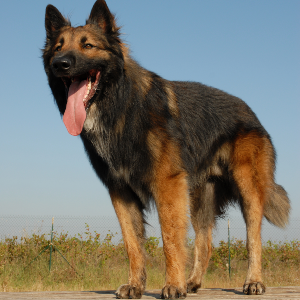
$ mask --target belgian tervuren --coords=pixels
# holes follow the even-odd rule
[[[247,243],[249,262],[247,275],[243,289],[245,294],[261,294],[265,292],[261,272],[261,225],[263,217],[277,226],[284,226],[288,221],[290,206],[286,191],[274,182],[275,153],[270,137],[253,112],[242,100],[217,89],[194,82],[169,81],[142,67],[131,58],[128,48],[120,39],[120,31],[104,0],[98,0],[94,5],[85,26],[73,27],[54,6],[48,5],[46,9],[46,40],[43,52],[43,61],[49,84],[68,132],[73,135],[80,135],[89,159],[95,171],[107,188],[120,223],[124,240],[130,263],[129,282],[119,287],[116,293],[118,298],[141,298],[146,286],[145,256],[143,247],[145,214],[151,203],[157,207],[161,227],[164,253],[166,258],[166,281],[161,294],[162,298],[184,298],[188,292],[196,292],[200,286],[211,254],[212,231],[216,218],[223,214],[228,204],[237,203],[241,208],[247,227]],[[187,228],[190,219],[196,234],[193,268],[188,279],[184,278],[187,255],[185,245]]]

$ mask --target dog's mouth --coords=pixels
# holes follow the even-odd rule
[[[86,74],[81,75],[73,77],[63,77],[62,79],[65,85],[68,94],[67,101],[66,109],[63,118],[64,123],[67,129],[70,134],[76,136],[80,134],[82,130],[86,116],[86,111],[90,105],[90,101],[96,93],[100,79],[100,70],[91,70]]]
[[[71,90],[73,90],[73,86],[77,86],[79,82],[83,82],[86,88],[85,89],[82,101],[86,110],[89,106],[89,100],[93,97],[96,92],[99,83],[100,77],[100,71],[98,70],[90,70],[87,74],[79,75],[81,76],[69,77],[62,77],[62,81],[63,81],[66,88],[66,91],[68,95],[68,100],[70,95],[69,93],[71,88]]]

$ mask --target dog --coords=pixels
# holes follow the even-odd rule
[[[118,288],[116,292],[117,298],[141,298],[146,286],[145,255],[143,244],[145,240],[145,213],[154,205],[157,209],[161,228],[164,252],[166,260],[166,281],[161,293],[162,299],[185,298],[188,292],[195,292],[199,289],[212,252],[212,232],[216,219],[222,216],[229,204],[234,203],[240,206],[247,228],[248,269],[243,289],[245,294],[261,294],[265,292],[261,271],[261,225],[263,217],[275,225],[283,227],[287,224],[290,208],[289,198],[284,188],[274,182],[275,152],[269,135],[251,109],[240,99],[217,89],[195,82],[169,81],[142,67],[131,57],[128,47],[120,38],[120,29],[104,0],[96,0],[85,26],[74,27],[52,4],[47,6],[45,19],[46,39],[42,57],[49,84],[66,128],[71,135],[80,135],[90,162],[98,176],[107,188],[121,227],[125,246],[130,262],[129,281]],[[190,220],[195,231],[194,263],[189,278],[185,278],[187,251],[185,246],[187,230]]]

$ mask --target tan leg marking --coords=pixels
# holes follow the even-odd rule
[[[188,223],[188,208],[189,202],[187,176],[185,172],[180,168],[180,160],[179,151],[177,147],[169,141],[160,139],[162,135],[151,132],[148,137],[148,144],[155,160],[153,176],[153,191],[159,216],[164,246],[164,252],[166,259],[166,283],[162,293],[162,298],[173,297],[179,297],[186,294],[185,267],[187,254],[185,246],[186,238],[186,234]]]
[[[187,282],[188,286],[188,291],[191,292],[196,293],[201,286],[202,278],[206,271],[212,252],[212,231],[213,225],[208,228],[201,228],[196,231],[194,255],[194,261],[193,268],[190,274],[189,278]]]
[[[262,283],[261,264],[261,226],[265,201],[273,181],[273,166],[272,162],[273,158],[270,143],[265,137],[260,137],[257,133],[254,132],[241,136],[235,141],[233,157],[233,175],[240,191],[243,201],[243,212],[247,227],[248,270],[243,291],[252,294],[264,294],[265,288]]]
[[[130,266],[129,279],[129,285],[136,289],[137,295],[142,294],[145,289],[146,285],[145,258],[145,255],[143,247],[142,248],[144,231],[142,214],[136,203],[132,199],[132,193],[125,191],[120,192],[110,191],[112,202],[121,226],[124,243],[128,254]],[[122,285],[118,290],[125,287],[128,285]]]

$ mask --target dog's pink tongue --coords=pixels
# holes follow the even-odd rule
[[[68,131],[71,135],[76,136],[80,134],[82,130],[86,117],[86,113],[83,101],[84,96],[87,88],[88,83],[87,79],[80,82],[76,81],[71,84],[69,88],[67,104],[65,112],[63,117],[63,121]]]

